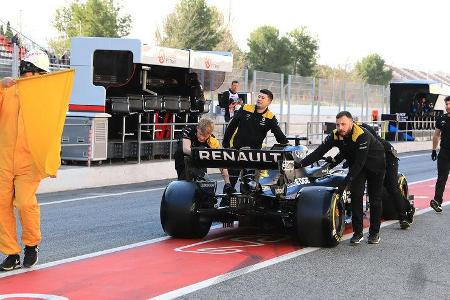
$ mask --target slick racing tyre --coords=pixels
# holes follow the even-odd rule
[[[345,215],[344,202],[341,196],[337,193],[336,188],[311,186],[312,187],[306,187],[301,190],[297,199],[296,220],[296,228],[299,241],[302,245],[320,247],[334,247],[341,241],[345,226]]]
[[[399,218],[399,216],[392,197],[383,186],[382,205],[382,218],[386,220],[395,220]],[[406,178],[403,174],[398,174],[398,183],[401,195],[402,195],[402,201],[404,201],[404,206],[408,211],[411,206],[408,200],[408,184]]]
[[[201,190],[196,183],[188,181],[172,181],[166,188],[162,197],[160,212],[160,219],[163,230],[170,236],[180,238],[201,238],[207,235],[211,226],[211,220],[202,219],[197,211],[197,204],[196,200],[200,197]]]

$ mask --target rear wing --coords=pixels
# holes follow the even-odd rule
[[[248,169],[278,169],[279,167],[278,161],[283,161],[283,155],[287,152],[280,150],[268,150],[246,149],[237,150],[235,149],[221,149],[199,148],[192,148],[191,161],[193,167],[202,168],[218,168],[241,169],[245,168]]]

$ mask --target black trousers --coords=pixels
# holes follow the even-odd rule
[[[449,173],[450,165],[450,151],[446,149],[441,149],[439,152],[437,160],[437,164],[438,176],[435,188],[435,193],[434,198],[437,202],[442,203],[443,199],[443,195],[445,188],[445,187]]]
[[[227,107],[225,110],[224,118],[225,122],[229,122],[231,119],[230,113]]]
[[[188,179],[186,177],[185,166],[184,155],[181,150],[177,149],[177,150],[174,155],[175,163],[175,170],[176,168],[178,180],[184,180]]]
[[[378,172],[371,171],[364,168],[352,182],[350,187],[351,195],[352,217],[352,225],[354,233],[363,233],[363,199],[366,181],[367,181],[367,185],[370,204],[370,221],[369,234],[377,234],[379,231],[381,222],[382,202],[382,193],[385,170],[384,168]]]
[[[399,215],[399,219],[401,220],[406,218],[406,211],[410,209],[410,207],[406,207],[407,205],[406,201],[401,194],[398,182],[398,159],[391,153],[386,152],[386,172],[384,181],[384,185],[390,196],[395,208]]]

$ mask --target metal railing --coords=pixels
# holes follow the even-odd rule
[[[136,158],[138,164],[141,163],[143,145],[148,144],[156,145],[159,144],[168,144],[168,152],[160,153],[171,161],[176,150],[175,148],[180,136],[177,135],[181,132],[185,125],[195,125],[198,123],[140,123],[138,127],[138,131],[136,139],[125,139],[125,137],[118,141],[110,143],[117,143],[121,144],[130,143],[137,143],[137,153],[136,157],[130,157],[122,153],[122,158]],[[428,121],[382,121],[374,122],[365,122],[374,127],[374,128],[381,137],[390,141],[428,141],[433,139],[434,127],[425,130],[421,127],[430,125]],[[335,124],[331,122],[306,122],[308,123],[289,124],[290,128],[304,128],[305,130],[294,131],[290,134],[306,138],[306,144],[311,145],[320,144],[329,133],[335,128]],[[61,147],[66,147],[87,146],[87,165],[90,166],[92,160],[90,151],[91,141],[90,140],[80,143],[63,143]],[[215,127],[214,134],[217,139],[222,142],[226,127],[228,123],[222,122],[217,122]],[[159,131],[161,126],[166,126],[170,127],[170,138],[166,139],[156,139],[155,134]],[[271,145],[276,142],[275,137],[269,133],[265,140],[265,145]],[[288,123],[286,122],[280,122],[280,126],[286,133]],[[88,124],[67,124],[64,126],[81,126],[88,127],[92,125]],[[148,137],[143,137],[144,134],[148,134]],[[123,152],[126,147],[122,147]]]
[[[399,142],[418,141],[431,141],[435,130],[435,124],[430,121],[397,121],[369,121],[363,122],[372,126],[382,138],[391,141]],[[320,144],[324,139],[334,128],[334,124],[330,122],[308,122],[306,126],[306,136],[309,144]],[[302,125],[300,124],[290,124],[291,127],[297,125]]]

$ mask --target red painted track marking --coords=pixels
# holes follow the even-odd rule
[[[11,276],[0,279],[0,294],[25,293],[48,294],[65,296],[70,299],[144,299],[152,297],[252,265],[301,249],[291,238],[281,235],[267,235],[249,234],[239,229],[223,229],[214,231],[204,240],[188,240],[170,239],[157,243],[114,253]],[[416,201],[416,207],[421,208],[428,207],[428,203],[434,192],[434,179],[410,186],[410,193],[430,197],[426,199]],[[450,189],[447,189],[446,198],[450,197]],[[346,232],[352,231],[347,227]],[[227,254],[217,254],[227,252]]]
[[[409,194],[417,196],[414,201],[416,209],[428,208],[430,200],[434,198],[435,184],[435,180],[429,180],[431,181],[426,181],[422,183],[411,185],[409,187]],[[443,197],[449,199],[450,194],[449,192],[450,184],[447,183],[445,193]]]

